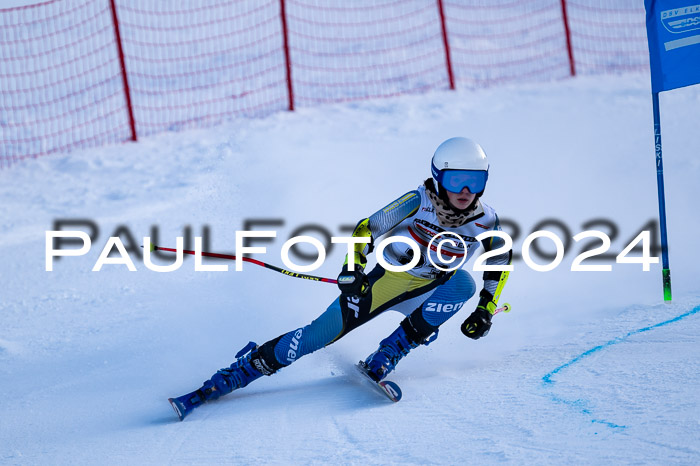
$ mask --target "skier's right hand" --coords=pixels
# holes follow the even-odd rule
[[[346,263],[339,275],[337,281],[338,286],[342,294],[348,296],[356,296],[361,297],[366,295],[370,290],[369,280],[364,272],[362,267],[358,267],[358,264],[355,264],[355,271],[349,271]]]

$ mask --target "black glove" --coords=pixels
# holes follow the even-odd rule
[[[487,310],[478,308],[462,323],[461,330],[464,335],[475,340],[487,335],[491,326],[491,315]]]
[[[338,277],[337,282],[339,288],[342,294],[348,296],[356,296],[361,297],[366,295],[369,291],[370,287],[368,279],[362,268],[358,267],[356,263],[354,271],[349,271],[347,265],[344,265],[342,270]]]
[[[465,320],[460,328],[463,334],[469,338],[476,340],[487,335],[491,327],[492,312],[496,309],[496,304],[492,301],[493,297],[488,291],[482,290],[480,294],[480,301],[475,311]]]

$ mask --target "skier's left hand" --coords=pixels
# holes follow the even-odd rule
[[[463,322],[461,329],[462,333],[467,337],[475,340],[487,335],[491,326],[491,315],[488,311],[478,308]]]
[[[479,303],[475,311],[465,320],[460,328],[463,334],[469,338],[476,340],[487,335],[491,327],[491,321],[496,305],[492,300],[492,294],[485,290],[482,290]]]

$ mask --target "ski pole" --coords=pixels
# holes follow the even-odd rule
[[[506,303],[501,307],[496,309],[495,309],[493,314],[491,315],[495,315],[500,312],[504,312],[506,313],[510,312],[511,308],[510,304]]]
[[[297,278],[334,284],[337,284],[337,280],[333,279],[296,273],[258,260],[246,257],[242,257],[241,260],[245,262],[249,262],[272,270],[294,278]],[[201,252],[201,256],[218,258],[230,260],[237,260],[236,256],[232,255],[207,252]],[[151,245],[150,251],[158,251],[177,252],[177,249],[163,247],[152,244]],[[186,254],[195,255],[195,251],[183,249],[183,253]]]

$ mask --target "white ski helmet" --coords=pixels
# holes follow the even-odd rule
[[[483,194],[488,176],[489,165],[485,154],[481,146],[470,139],[462,137],[455,137],[446,140],[437,148],[432,159],[431,170],[438,194],[445,194],[441,189],[455,193],[461,192],[464,187],[468,188],[470,192],[479,195]]]

